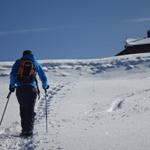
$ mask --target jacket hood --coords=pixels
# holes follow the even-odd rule
[[[35,61],[35,58],[33,54],[27,54],[23,56],[22,59],[28,59],[34,61]]]

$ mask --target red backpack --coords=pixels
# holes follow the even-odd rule
[[[30,83],[34,80],[36,80],[36,74],[35,67],[32,61],[30,60],[21,59],[20,62],[17,74],[17,78],[19,82],[24,83]]]

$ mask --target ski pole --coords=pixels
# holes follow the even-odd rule
[[[10,98],[11,92],[9,92],[7,98],[6,96],[7,100],[3,113],[1,118],[0,125],[0,127],[3,120],[3,116],[4,117],[7,106]]]
[[[46,132],[48,132],[48,120],[47,107],[47,90],[45,88],[45,110],[46,122]]]

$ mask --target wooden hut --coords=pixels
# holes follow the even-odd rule
[[[133,54],[142,53],[150,53],[150,29],[147,33],[147,37],[145,38],[137,38],[131,39],[131,38],[126,40],[125,49],[120,52],[117,54],[116,55],[116,56],[123,55]]]

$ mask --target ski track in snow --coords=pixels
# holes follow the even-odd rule
[[[11,128],[2,128],[0,131],[0,150],[34,150],[34,149],[39,147],[39,145],[43,144],[47,144],[49,143],[47,136],[45,132],[45,122],[43,121],[45,118],[45,97],[43,96],[37,103],[36,110],[37,114],[36,116],[34,132],[34,136],[31,138],[30,137],[26,139],[24,138],[20,138],[19,135],[20,129],[20,125],[18,122],[14,122],[10,127]],[[58,92],[65,86],[60,84],[50,89],[47,94],[47,107],[48,105],[47,111],[49,115],[49,113],[51,109],[51,101],[52,101],[54,96],[58,94]],[[58,143],[54,143],[56,142],[53,140],[51,141],[52,149],[55,147],[57,148],[55,149],[59,148]],[[38,131],[38,126],[43,126],[43,131],[39,131],[42,132],[44,132],[39,134]],[[47,150],[51,150],[50,146]],[[41,136],[42,134],[42,138]],[[42,149],[44,150],[44,148]]]

